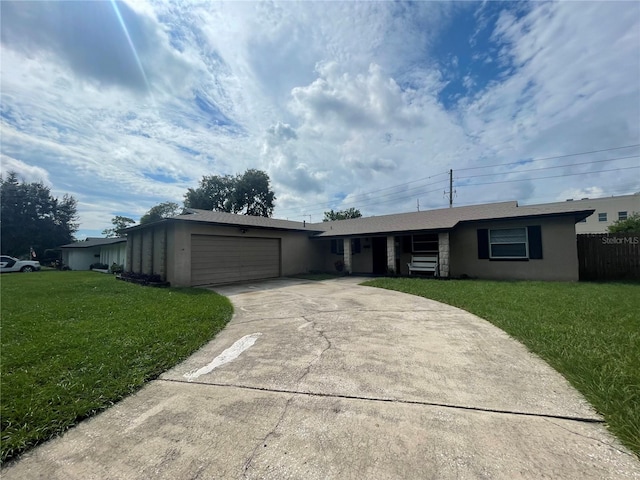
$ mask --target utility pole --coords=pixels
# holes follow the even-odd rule
[[[453,171],[454,170],[450,169],[449,174],[450,178],[449,179],[449,207],[451,208],[453,204]]]
[[[417,200],[417,211],[420,212],[420,210],[419,197]]]

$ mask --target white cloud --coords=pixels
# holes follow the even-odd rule
[[[467,171],[462,169],[640,143],[640,6],[636,3],[532,3],[515,14],[502,13],[493,37],[501,56],[492,58],[490,50],[477,50],[475,59],[510,66],[509,74],[486,81],[481,70],[469,72],[457,52],[436,52],[439,36],[456,27],[456,14],[474,9],[479,28],[455,33],[466,36],[475,49],[481,48],[480,28],[502,4],[354,2],[255,3],[251,2],[184,3],[140,2],[118,4],[149,82],[150,94],[110,2],[74,4],[58,25],[51,19],[63,7],[56,3],[2,3],[2,158],[31,173],[46,172],[55,192],[70,192],[78,198],[82,229],[102,230],[114,214],[138,217],[155,204],[168,200],[181,203],[184,192],[204,175],[241,173],[249,167],[268,171],[278,199],[275,215],[294,219],[311,214],[319,221],[324,210],[353,206],[371,214],[413,210],[418,197],[422,207],[446,205],[442,192],[449,186],[444,172],[453,167],[455,178],[475,174],[498,173],[495,177],[467,179],[468,184],[519,179],[528,181],[470,187],[458,182],[456,204],[501,200],[554,200],[571,190],[595,188],[620,194],[639,190],[637,177],[604,170],[638,164],[636,159],[531,173],[522,170],[558,165],[558,160]],[[474,95],[462,95],[457,107],[447,109],[438,96],[454,73]],[[638,154],[638,148],[565,159],[566,163]],[[598,174],[537,180],[532,178],[578,171]],[[438,55],[455,60],[443,68]]]
[[[303,118],[306,127],[314,129],[333,123],[340,129],[345,128],[361,129],[366,128],[383,128],[391,126],[403,128],[421,126],[423,121],[422,110],[423,105],[411,103],[410,94],[403,92],[395,81],[383,72],[379,65],[371,64],[366,73],[352,76],[347,73],[342,73],[336,63],[331,62],[317,66],[319,78],[308,86],[293,88],[292,93],[294,100],[292,110]]]
[[[50,187],[52,184],[49,178],[49,172],[42,168],[34,165],[30,165],[20,160],[4,155],[0,154],[0,161],[1,173],[4,179],[10,173],[15,173],[20,180],[29,183],[40,182]]]

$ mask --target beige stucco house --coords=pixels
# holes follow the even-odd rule
[[[570,204],[521,207],[515,202],[497,203],[319,223],[299,222],[192,209],[186,214],[127,229],[126,262],[128,271],[158,275],[175,286],[211,285],[286,276],[310,272],[335,271],[340,268],[346,273],[363,274],[409,274],[408,264],[418,255],[428,255],[437,258],[438,265],[436,274],[443,278],[464,276],[493,279],[528,279],[578,281],[578,262],[576,245],[575,224],[593,213],[592,209]]]

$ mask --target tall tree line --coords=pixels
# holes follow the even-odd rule
[[[15,256],[27,256],[32,247],[38,256],[43,255],[46,249],[52,249],[74,241],[74,234],[78,229],[77,202],[74,197],[66,194],[60,199],[53,196],[49,188],[41,182],[28,183],[19,180],[15,172],[8,172],[7,179],[0,177],[0,227],[1,249],[3,254]]]

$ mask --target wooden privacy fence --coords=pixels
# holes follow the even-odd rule
[[[577,235],[577,244],[579,264],[579,280],[623,280],[640,279],[640,233],[617,233],[615,234],[583,234]]]

